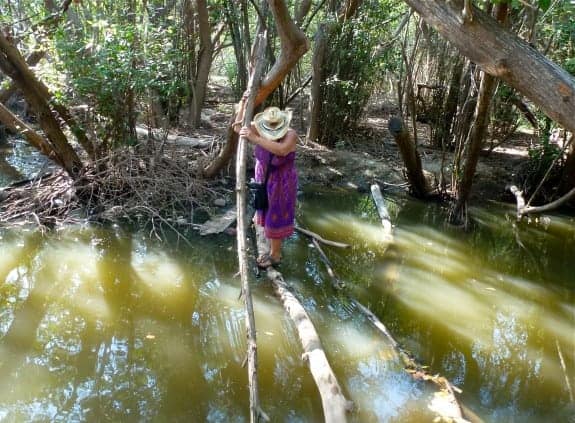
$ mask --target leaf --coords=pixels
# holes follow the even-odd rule
[[[550,7],[551,1],[552,0],[538,0],[538,4],[540,8],[544,11],[545,11]]]

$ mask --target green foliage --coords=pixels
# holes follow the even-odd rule
[[[181,79],[175,77],[181,56],[173,47],[172,39],[174,31],[173,27],[161,28],[146,28],[146,37],[144,41],[144,28],[140,25],[128,22],[111,22],[104,19],[96,19],[85,22],[86,26],[80,31],[73,31],[73,28],[65,27],[58,31],[54,38],[60,69],[66,73],[75,95],[92,106],[98,114],[109,120],[111,129],[115,136],[125,134],[127,99],[131,97],[137,100],[152,92],[167,103],[185,91],[185,85]],[[133,141],[128,139],[115,139],[114,144],[129,143]]]
[[[549,130],[551,121],[547,117],[543,118],[549,124],[545,124],[539,139],[539,143],[532,146],[529,150],[529,160],[524,175],[524,184],[528,191],[534,190],[535,188],[545,176],[550,167],[561,151],[557,144],[551,142],[551,134]],[[547,177],[546,181],[548,188],[556,188],[561,172],[560,166],[555,165],[551,172]]]
[[[493,101],[491,125],[492,127],[492,136],[495,140],[502,141],[516,129],[517,122],[521,115],[514,106],[512,101],[516,91],[504,83],[500,83],[492,101]]]
[[[538,21],[537,25],[538,37],[541,50],[546,49],[546,53],[548,57],[573,75],[575,75],[575,3],[566,0],[553,3],[553,7],[549,8]],[[547,50],[546,43],[553,39],[551,46]]]
[[[363,3],[361,8],[356,17],[341,23],[333,23],[329,35],[329,46],[325,54],[324,74],[322,90],[322,110],[321,123],[323,131],[320,142],[333,147],[341,136],[355,129],[372,92],[373,87],[377,84],[385,57],[374,54],[387,29],[381,26],[381,21],[387,17],[389,10],[381,7],[384,2],[376,1],[369,1]]]

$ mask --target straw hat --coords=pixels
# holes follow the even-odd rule
[[[253,122],[259,133],[269,139],[274,140],[280,139],[287,133],[292,116],[292,110],[287,110],[283,111],[276,107],[268,107],[262,112],[255,115]]]

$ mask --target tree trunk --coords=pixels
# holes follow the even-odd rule
[[[16,85],[13,82],[5,88],[0,91],[0,103],[6,104],[10,99],[12,95],[16,93],[17,89]],[[31,67],[35,66],[45,55],[46,51],[42,50],[40,51],[35,51],[29,55],[26,60],[27,66]]]
[[[341,128],[333,127],[329,121],[324,118],[332,114],[330,110],[321,105],[328,102],[327,97],[325,81],[329,76],[337,72],[334,70],[326,71],[326,67],[333,67],[331,62],[327,64],[335,49],[331,42],[335,37],[337,25],[335,22],[323,22],[320,25],[315,36],[314,48],[312,62],[312,79],[309,104],[309,117],[307,139],[330,147],[335,144],[334,133],[339,134]],[[332,8],[337,15],[337,23],[341,23],[353,17],[361,4],[363,0],[344,0],[341,4],[338,10],[334,9],[337,4],[332,3]],[[342,122],[338,117],[334,117],[335,121]]]
[[[309,43],[303,32],[292,21],[287,8],[283,0],[269,0],[269,5],[273,14],[280,39],[281,52],[280,56],[272,68],[264,79],[257,94],[254,107],[256,107],[264,101],[279,85],[283,79],[295,65],[299,59],[309,48]],[[204,177],[213,177],[226,165],[234,154],[237,146],[238,137],[231,127],[231,125],[235,120],[235,116],[233,116],[227,131],[226,143],[218,156],[209,166],[204,169]]]
[[[575,132],[575,80],[564,70],[537,51],[526,42],[511,33],[483,12],[473,7],[473,19],[464,21],[461,14],[462,5],[460,0],[445,1],[441,0],[405,0],[405,2],[418,12],[421,17],[454,45],[461,53],[480,66],[483,71],[504,81],[516,89],[542,109],[548,116],[572,132]]]
[[[489,110],[491,103],[497,84],[497,78],[482,71],[482,76],[475,113],[475,117],[468,142],[469,146],[465,165],[460,181],[457,185],[456,201],[451,211],[450,216],[451,221],[455,223],[462,223],[466,204],[470,194],[474,176],[485,136],[489,122],[490,113]],[[508,7],[507,3],[500,3],[495,6],[494,13],[498,21],[503,23],[507,20]]]
[[[192,91],[194,95],[192,100],[191,111],[191,123],[194,128],[199,127],[201,120],[201,112],[205,98],[208,79],[212,64],[214,47],[211,37],[211,27],[209,19],[209,13],[206,0],[197,0],[196,5],[197,9],[200,37],[200,47],[197,66],[196,78],[194,83],[195,87]]]
[[[13,131],[13,132],[21,134],[29,143],[47,157],[55,161],[62,166],[64,165],[59,160],[59,156],[55,155],[49,141],[37,133],[16,116],[8,109],[4,105],[0,103],[0,121]]]
[[[62,131],[61,127],[49,102],[52,97],[43,83],[37,79],[28,67],[19,51],[0,32],[0,69],[10,77],[22,92],[27,101],[36,114],[41,126],[52,145],[53,154],[58,157],[57,162],[61,164],[68,174],[73,177],[77,176],[82,167],[82,163]],[[59,112],[64,108],[55,108]]]
[[[277,31],[280,41],[280,54],[276,61],[262,82],[262,85],[256,98],[256,105],[260,104],[276,89],[302,56],[306,53],[309,48],[309,43],[304,32],[296,26],[290,15],[284,0],[268,0],[269,6],[275,22]]]
[[[451,139],[453,122],[457,111],[458,97],[461,78],[463,71],[464,60],[457,58],[454,66],[451,71],[452,72],[452,76],[444,108],[443,118],[440,122],[438,133],[438,144],[444,148],[446,147],[450,139]]]
[[[489,107],[498,81],[493,76],[483,73],[479,93],[475,114],[475,119],[471,131],[468,143],[469,145],[464,169],[459,182],[457,183],[456,202],[451,214],[454,222],[461,221],[463,209],[469,197],[471,190],[473,179],[489,121]]]
[[[411,191],[414,196],[418,198],[425,198],[429,191],[428,185],[422,170],[421,160],[414,143],[411,138],[407,129],[399,118],[394,117],[389,120],[388,129],[394,137],[399,148],[402,159],[407,169],[407,175]]]
[[[236,6],[237,0],[227,0],[225,3],[224,10],[226,21],[233,46],[237,69],[236,70],[236,80],[233,85],[236,95],[240,95],[246,90],[248,78],[248,74],[246,62],[246,51],[249,45],[246,39],[242,37],[242,32],[239,25],[241,21],[243,25],[247,24],[242,20],[237,20],[238,15],[244,16],[244,12],[243,8],[246,8],[245,0],[241,2],[240,7],[243,10],[239,11]]]
[[[321,132],[322,89],[321,89],[324,79],[323,70],[324,68],[325,54],[327,47],[328,35],[331,31],[332,24],[322,23],[319,27],[315,36],[314,48],[312,62],[312,79],[310,91],[309,116],[307,139],[312,141],[317,142]]]

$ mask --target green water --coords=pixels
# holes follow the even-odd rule
[[[248,422],[249,397],[245,359],[245,317],[239,293],[235,239],[224,235],[204,239],[191,233],[191,247],[174,239],[162,245],[146,232],[117,227],[74,227],[43,235],[33,231],[1,232],[0,255],[0,421],[170,421]],[[443,211],[437,207],[396,196],[386,197],[395,226],[393,243],[385,240],[369,197],[345,191],[308,193],[300,199],[298,222],[328,238],[352,244],[348,250],[324,247],[340,278],[346,281],[350,294],[372,309],[401,343],[434,373],[441,373],[462,390],[461,400],[487,422],[524,422],[573,421],[574,410],[567,382],[575,390],[575,309],[575,219],[554,215],[540,222],[515,224],[512,207],[495,204],[470,211],[478,225],[469,234],[443,226]],[[413,381],[396,360],[388,344],[350,304],[333,290],[322,262],[306,237],[295,235],[286,242],[281,270],[315,323],[329,360],[346,396],[356,404],[350,422],[422,422],[434,419],[427,409],[430,387]],[[273,421],[314,422],[322,420],[321,400],[305,363],[295,329],[265,280],[252,278],[258,338],[259,378],[262,407]]]

